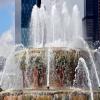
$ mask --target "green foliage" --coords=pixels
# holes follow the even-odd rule
[[[27,65],[26,62],[26,52],[25,52],[22,57],[21,59],[20,66],[21,70],[25,70]]]
[[[44,62],[42,57],[40,56],[36,56],[38,57],[33,58],[35,57],[31,57],[29,61],[30,67],[33,68],[36,66],[39,67],[37,68],[41,70],[44,65]]]
[[[68,63],[68,57],[66,53],[62,51],[57,51],[56,53],[55,51],[54,58],[55,56],[54,60],[55,59],[54,63],[56,67],[65,67]]]

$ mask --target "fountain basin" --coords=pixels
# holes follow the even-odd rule
[[[20,65],[19,67],[21,68],[23,75],[23,87],[28,87],[32,86],[34,88],[32,89],[45,88],[47,87],[47,81],[49,81],[49,87],[54,88],[60,88],[68,86],[72,86],[73,85],[73,81],[75,77],[75,68],[77,67],[78,59],[78,55],[79,57],[78,51],[73,49],[67,50],[66,49],[66,48],[37,48],[32,48],[22,52],[16,55],[17,59],[20,59]],[[50,67],[49,72],[48,71],[48,66]],[[48,51],[50,55],[48,58]],[[48,73],[49,75],[48,79],[47,80]],[[64,81],[67,80],[67,82]],[[28,63],[25,62],[27,61]],[[27,84],[28,83],[30,84]]]
[[[59,90],[55,90],[51,89],[53,90],[48,90],[44,89],[43,91],[43,89],[37,90],[30,89],[18,90],[8,90],[7,92],[7,90],[0,93],[0,100],[89,100],[90,98],[90,94],[89,90],[85,90],[74,88],[69,89],[71,88],[69,88],[65,88],[67,89]],[[94,100],[100,100],[100,91],[96,91],[95,89],[94,94]]]
[[[20,67],[23,73],[23,87],[29,88],[32,87],[34,89],[46,89],[48,85],[48,80],[49,82],[49,88],[52,89],[57,89],[69,87],[73,86],[74,81],[75,77],[76,70],[75,70],[78,64],[78,61],[80,57],[84,58],[87,64],[89,61],[90,63],[89,59],[89,55],[87,51],[86,50],[78,49],[59,48],[31,48],[21,52],[17,53],[16,55],[17,59],[21,59],[21,63],[19,67]],[[48,73],[48,66],[50,67]],[[48,55],[48,51],[49,53],[49,58]],[[49,78],[48,76],[49,73]],[[81,87],[81,82],[80,85]]]

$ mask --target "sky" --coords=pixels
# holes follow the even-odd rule
[[[14,26],[15,20],[14,16],[15,10],[15,5],[14,0],[0,0],[0,43],[7,42],[11,42],[13,40],[14,32]]]
[[[2,41],[6,41],[7,39],[7,42],[11,42],[13,37],[14,37],[14,32],[15,34],[14,30],[15,24],[15,15],[14,17],[15,13],[15,0],[0,0],[0,40],[2,44]],[[84,15],[84,0],[66,0],[67,2],[67,4],[70,9],[76,4],[80,7],[79,8],[81,16],[82,18]]]

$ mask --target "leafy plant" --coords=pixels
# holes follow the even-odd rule
[[[22,57],[21,59],[20,66],[21,71],[22,69],[23,81],[23,87],[25,87],[25,72],[27,64],[26,63],[26,52],[25,52]]]
[[[25,70],[26,68],[26,64],[27,66],[26,61],[26,53],[24,53],[21,59],[20,66],[21,70]]]

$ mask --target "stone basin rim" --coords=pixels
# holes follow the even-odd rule
[[[50,90],[46,89],[36,89],[38,90],[34,89],[32,89],[26,88],[28,89],[23,89],[17,90],[11,89],[0,92],[0,95],[19,95],[23,94],[21,95],[26,94],[35,94],[33,95],[38,94],[36,95],[41,94],[47,95],[50,94],[48,95],[57,94],[63,94],[74,93],[75,92],[79,94],[90,94],[90,91],[88,90],[76,88],[69,89],[71,88],[63,89],[48,89]],[[100,90],[93,90],[93,93],[100,93]]]

